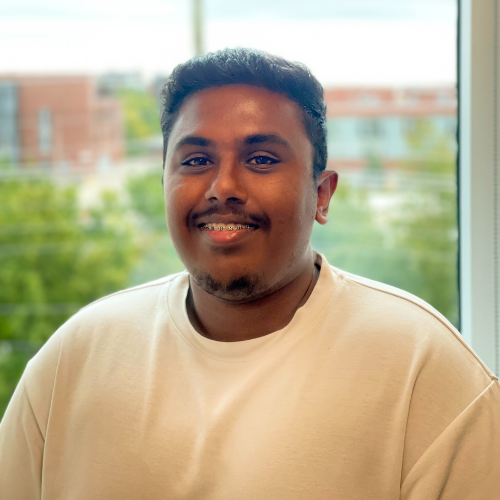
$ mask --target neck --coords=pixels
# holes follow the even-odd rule
[[[260,337],[284,328],[292,319],[297,309],[305,303],[310,295],[319,276],[319,270],[315,265],[315,255],[311,252],[311,257],[298,275],[286,284],[270,294],[251,302],[234,304],[220,299],[202,289],[190,279],[190,288],[187,299],[187,312],[192,325],[200,334],[213,340],[227,342],[242,341]]]

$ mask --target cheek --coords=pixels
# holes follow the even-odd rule
[[[185,221],[190,209],[190,207],[194,190],[192,188],[188,188],[182,180],[174,178],[169,179],[164,188],[165,207],[167,219],[167,225],[170,233],[175,235],[186,226]]]
[[[296,241],[299,245],[310,238],[310,234],[314,220],[316,204],[313,191],[307,191],[304,187],[299,184],[294,186],[289,186],[287,190],[282,192],[275,198],[275,202],[271,216],[275,225],[276,235],[278,239]]]

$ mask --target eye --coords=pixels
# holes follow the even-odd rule
[[[208,158],[206,157],[194,157],[181,163],[181,165],[186,166],[206,166],[214,163]]]
[[[253,165],[270,165],[275,164],[279,162],[278,160],[269,156],[263,155],[258,155],[249,159],[247,163],[249,163]]]

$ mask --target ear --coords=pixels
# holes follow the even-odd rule
[[[331,170],[324,170],[319,176],[317,180],[317,206],[315,220],[319,223],[323,225],[327,223],[329,206],[330,201],[337,187],[338,179],[338,172]]]

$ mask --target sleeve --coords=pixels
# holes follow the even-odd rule
[[[56,332],[28,364],[14,393],[0,424],[0,500],[31,500],[40,499],[42,494],[42,480],[43,458],[46,432],[51,406],[52,396],[62,343],[62,335]]]
[[[489,386],[448,426],[424,453],[410,471],[401,487],[401,500],[500,500],[500,387],[497,380],[493,380]]]
[[[10,402],[0,426],[0,498],[12,500],[33,500],[41,498],[42,461],[44,445],[44,439],[28,397],[23,379],[21,379]]]

